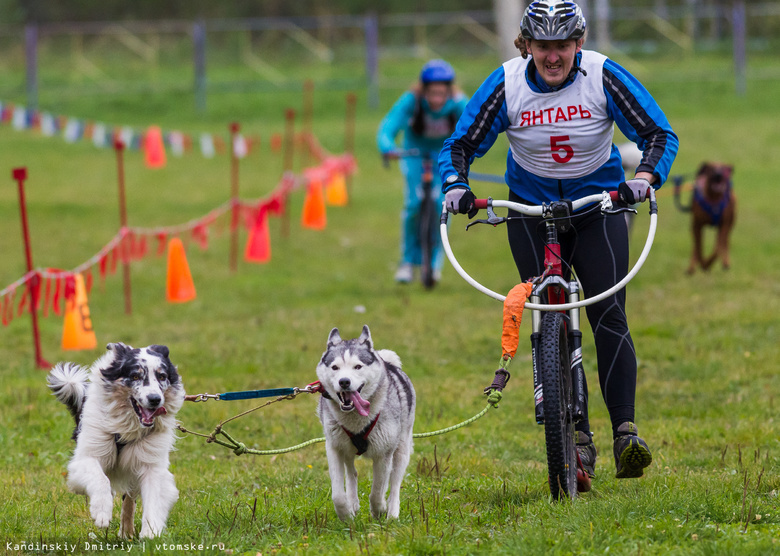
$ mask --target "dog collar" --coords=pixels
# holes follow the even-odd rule
[[[378,412],[376,416],[364,429],[357,433],[353,433],[342,425],[342,428],[349,437],[351,441],[357,450],[357,455],[359,456],[366,452],[368,447],[368,437],[376,424],[380,414]]]

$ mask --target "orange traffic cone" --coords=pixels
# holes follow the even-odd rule
[[[189,301],[196,298],[196,291],[187,261],[183,244],[180,238],[175,237],[170,240],[168,247],[167,285],[166,296],[167,300],[172,303],[181,303]]]
[[[346,206],[348,203],[348,197],[345,176],[339,169],[332,174],[326,189],[326,194],[327,204],[333,206]]]
[[[309,173],[309,182],[306,196],[304,200],[302,219],[302,227],[307,228],[321,230],[325,228],[327,223],[322,178],[322,173],[319,171]]]
[[[329,157],[324,161],[323,168],[328,178],[325,192],[327,204],[333,206],[346,206],[348,203],[348,197],[345,176],[342,161],[336,157]]]
[[[143,143],[145,155],[145,163],[148,168],[161,168],[166,166],[166,156],[161,129],[157,126],[150,126],[147,131],[144,137]]]
[[[271,249],[267,213],[267,209],[263,208],[259,210],[252,229],[249,235],[245,250],[245,260],[248,262],[264,263],[269,261],[271,257]]]
[[[67,302],[63,329],[62,342],[62,350],[85,350],[96,349],[97,341],[92,325],[84,280],[82,274],[76,274],[75,295]]]

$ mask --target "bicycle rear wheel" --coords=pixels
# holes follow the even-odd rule
[[[435,238],[434,234],[437,230],[434,220],[436,213],[429,184],[426,190],[420,207],[419,218],[419,234],[422,258],[421,265],[421,281],[426,288],[431,288],[435,285],[433,263],[433,255]]]
[[[573,498],[577,496],[577,461],[574,424],[571,414],[572,410],[572,382],[570,360],[564,314],[556,312],[546,312],[542,318],[540,333],[540,343],[539,364],[543,391],[544,425],[548,465],[549,485],[553,498],[560,499],[566,497]]]

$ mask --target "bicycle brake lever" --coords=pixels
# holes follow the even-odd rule
[[[498,217],[492,209],[492,205],[488,205],[487,209],[488,219],[480,219],[474,220],[466,225],[466,231],[470,227],[476,224],[489,224],[495,227],[496,226],[506,221],[508,219],[505,217]]]
[[[617,214],[627,212],[638,214],[637,210],[629,207],[618,207],[620,208],[609,209],[601,211],[605,214]]]

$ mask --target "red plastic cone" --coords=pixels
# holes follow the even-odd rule
[[[183,244],[180,238],[175,237],[170,240],[168,247],[168,257],[166,297],[169,302],[174,303],[180,303],[187,302],[196,298],[196,291],[187,260]]]
[[[245,249],[245,260],[248,262],[264,263],[269,261],[271,257],[271,250],[267,212],[264,207],[259,210],[252,229],[250,232]]]
[[[92,325],[84,280],[81,274],[76,275],[75,295],[67,302],[63,329],[62,342],[62,350],[85,350],[96,349],[97,341]]]
[[[157,126],[150,126],[145,134],[143,142],[145,157],[145,163],[148,168],[161,168],[166,166],[166,156],[161,129]]]
[[[309,172],[309,182],[306,196],[304,200],[302,219],[302,226],[305,228],[321,230],[325,228],[327,223],[324,193],[323,191],[322,172]]]

